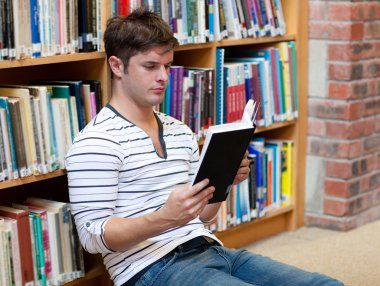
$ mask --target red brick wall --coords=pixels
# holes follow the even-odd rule
[[[376,219],[380,219],[380,1],[355,1],[309,0],[309,36],[310,40],[324,41],[327,45],[326,95],[321,98],[309,97],[308,155],[322,158],[325,164],[324,187],[322,210],[318,213],[307,213],[305,219],[306,225],[316,225],[334,229],[347,230]]]

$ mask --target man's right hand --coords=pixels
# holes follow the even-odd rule
[[[214,186],[208,186],[210,180],[206,179],[192,186],[189,185],[178,188],[171,192],[166,203],[160,211],[162,216],[168,223],[170,227],[174,227],[183,225],[190,221],[199,216],[207,204],[210,198],[212,198],[215,190]]]

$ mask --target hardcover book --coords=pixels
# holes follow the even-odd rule
[[[209,203],[223,202],[226,199],[233,185],[233,182],[257,125],[253,121],[256,115],[257,107],[251,99],[246,106],[242,121],[212,126],[208,129],[200,158],[199,166],[193,182],[195,184],[207,178],[210,180],[209,185],[214,186],[215,188],[214,196],[209,201]]]

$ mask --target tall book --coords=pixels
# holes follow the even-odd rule
[[[23,234],[23,238],[19,237],[19,242],[20,254],[22,277],[23,285],[29,286],[33,286],[34,284],[33,262],[32,255],[31,237],[29,219],[29,212],[25,210],[21,210],[14,208],[4,206],[0,206],[0,216],[11,218],[17,220],[17,225],[18,233]]]
[[[18,171],[19,176],[22,177],[29,175],[27,158],[26,155],[26,148],[27,148],[22,127],[21,110],[20,103],[20,99],[16,98],[12,98],[8,100],[9,106],[11,123],[13,134],[14,139],[17,144],[14,144],[15,148],[15,152]]]

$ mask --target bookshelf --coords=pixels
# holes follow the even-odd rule
[[[241,247],[256,241],[287,230],[293,230],[303,225],[306,145],[307,121],[307,55],[308,33],[307,29],[308,17],[308,0],[282,1],[287,32],[285,36],[260,38],[228,39],[217,42],[184,45],[177,48],[174,58],[174,64],[195,67],[216,67],[216,49],[222,47],[226,49],[244,48],[249,49],[256,49],[275,45],[280,42],[295,41],[297,54],[297,74],[299,109],[298,118],[294,120],[258,128],[255,133],[271,139],[285,139],[294,141],[294,164],[293,179],[294,185],[293,196],[291,205],[268,212],[266,216],[216,234],[228,247]],[[52,56],[40,58],[6,61],[0,61],[0,84],[24,84],[37,79],[60,79],[64,78],[77,79],[96,79],[101,81],[102,85],[103,105],[107,102],[110,91],[110,76],[104,52],[91,52]],[[0,182],[0,203],[18,202],[30,195],[59,199],[68,201],[66,171],[58,170],[47,174]],[[86,276],[66,284],[66,286],[112,285],[102,264],[100,256],[89,255],[85,260],[86,266]],[[109,1],[102,1],[102,27],[105,28],[106,20],[111,14]]]

